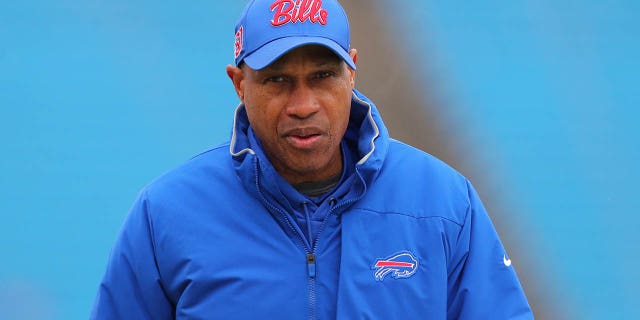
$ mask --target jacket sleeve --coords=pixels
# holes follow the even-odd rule
[[[491,221],[476,192],[467,181],[469,204],[461,231],[454,240],[456,244],[450,258],[448,269],[448,319],[533,319],[533,315],[510,260],[493,226]]]
[[[106,271],[100,284],[90,317],[90,319],[152,319],[156,320],[173,319],[174,308],[165,295],[160,281],[160,277],[156,262],[152,226],[148,210],[148,201],[144,191],[135,203],[125,221],[110,255]]]

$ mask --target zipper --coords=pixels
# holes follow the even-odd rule
[[[291,230],[297,235],[298,239],[301,243],[306,255],[307,273],[309,284],[308,282],[309,294],[309,320],[315,320],[315,287],[316,267],[316,263],[315,250],[310,253],[309,245],[302,235],[293,226],[286,213],[273,205],[268,201],[266,199],[258,187],[258,191],[261,195],[264,203],[268,205],[271,209],[279,213],[286,223],[290,230]]]
[[[298,239],[301,243],[302,247],[305,251],[307,267],[307,272],[309,283],[309,320],[315,320],[315,288],[316,264],[315,249],[310,252],[311,244],[307,243],[308,242],[293,225],[284,211],[270,203],[266,198],[260,189],[258,165],[258,161],[257,157],[255,161],[256,187],[258,192],[262,198],[263,202],[271,209],[279,213],[286,223],[286,224],[293,233],[297,235]]]
[[[306,252],[307,271],[309,282],[309,303],[310,309],[309,320],[316,320],[315,311],[316,306],[315,305],[316,299],[315,292],[315,283],[317,274],[316,267],[316,257],[315,253],[317,249],[319,240],[322,233],[325,227],[326,223],[330,216],[334,214],[335,209],[357,201],[360,198],[356,199],[343,202],[339,205],[332,206],[329,210],[329,212],[323,221],[321,225],[315,238],[315,240],[312,244],[311,252]],[[336,203],[336,198],[332,198],[328,201]],[[293,230],[297,233],[300,238],[304,238],[294,229]],[[284,217],[288,222],[288,218]],[[291,229],[293,227],[290,225]],[[358,175],[360,177],[359,172]]]
[[[309,320],[315,320],[315,289],[316,267],[316,263],[315,248],[310,252],[309,246],[304,238],[293,226],[290,221],[285,212],[265,201],[271,208],[279,213],[285,221],[288,227],[297,235],[298,239],[301,243],[306,255],[307,273],[309,284],[308,282],[309,294]]]
[[[312,320],[316,319],[315,312],[315,289],[316,267],[316,260],[315,253],[307,253],[307,266],[309,285],[309,319]]]
[[[333,215],[336,209],[342,207],[346,206],[359,200],[365,192],[364,192],[356,198],[351,199],[331,207],[328,214],[323,221],[318,231],[315,241],[312,243],[306,243],[308,242],[292,224],[284,211],[273,205],[266,199],[259,186],[258,162],[256,157],[255,165],[256,179],[256,185],[258,192],[261,196],[264,203],[270,207],[274,211],[278,212],[285,221],[290,230],[292,230],[298,237],[298,239],[301,243],[306,255],[307,273],[309,284],[309,320],[315,320],[315,282],[317,274],[316,265],[316,257],[315,253],[319,242],[320,237],[330,216]],[[366,186],[361,175],[356,166],[355,173],[363,184]],[[331,198],[329,201],[337,202],[336,198]]]
[[[316,267],[316,258],[315,253],[317,249],[320,237],[325,227],[327,221],[331,215],[335,214],[335,210],[338,208],[347,206],[361,199],[365,192],[362,193],[362,194],[355,198],[348,200],[337,205],[333,205],[329,210],[329,212],[323,221],[319,229],[314,243],[312,249],[311,253],[307,253],[307,268],[310,284],[310,294],[309,298],[311,310],[310,317],[311,320],[315,320],[315,289]],[[356,168],[355,173],[364,185],[364,180]],[[337,201],[334,197],[328,200],[333,203],[337,203]]]
[[[315,253],[308,253],[307,256],[307,266],[308,274],[309,278],[315,278],[316,276],[316,270]]]

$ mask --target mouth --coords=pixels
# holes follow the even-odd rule
[[[322,133],[318,130],[310,129],[295,129],[288,132],[284,135],[285,140],[293,147],[297,149],[307,150],[312,149],[317,145],[322,137]]]

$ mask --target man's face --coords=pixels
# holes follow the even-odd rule
[[[338,173],[342,168],[342,159],[340,143],[346,130],[349,119],[352,91],[354,84],[355,71],[351,69],[337,56],[328,49],[321,46],[304,46],[291,51],[264,69],[254,70],[245,65],[241,69],[240,79],[236,79],[228,69],[238,93],[246,108],[249,120],[269,159],[279,173],[290,183],[324,180]]]

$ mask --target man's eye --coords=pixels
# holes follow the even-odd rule
[[[271,76],[266,79],[266,82],[276,82],[276,83],[280,82],[284,82],[286,80],[284,76]]]
[[[324,71],[316,73],[316,78],[325,78],[329,77],[333,75],[333,73],[328,71]]]

